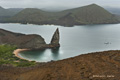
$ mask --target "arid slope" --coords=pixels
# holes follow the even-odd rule
[[[101,52],[91,53],[83,55],[78,56],[73,58],[63,60],[54,62],[53,61],[51,62],[45,63],[41,63],[37,66],[33,67],[21,68],[15,67],[11,67],[7,65],[1,66],[0,69],[0,80],[119,80],[120,78],[120,51],[104,51],[106,52]]]

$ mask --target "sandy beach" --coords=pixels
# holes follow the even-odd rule
[[[14,50],[13,54],[17,57],[21,59],[27,60],[18,55],[21,51],[27,51],[31,49],[17,49],[15,50]],[[29,60],[28,59],[28,61],[29,61]]]

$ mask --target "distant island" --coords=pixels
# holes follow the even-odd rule
[[[117,17],[117,16],[111,13],[98,5],[94,4],[90,4],[92,5],[89,5],[77,8],[71,9],[66,10],[58,12],[47,12],[39,9],[33,8],[19,9],[15,12],[14,10],[14,16],[13,14],[11,15],[6,14],[6,17],[4,13],[4,15],[0,15],[1,17],[0,22],[3,23],[14,23],[31,24],[37,24],[39,25],[48,24],[52,25],[51,24],[57,25],[68,26],[80,25],[93,24],[112,24],[119,23],[120,21]],[[6,12],[7,14],[8,10],[7,9],[5,13],[5,11],[1,6],[0,10],[1,12],[1,8],[5,14]],[[13,11],[9,10],[9,13],[13,13],[11,12]]]

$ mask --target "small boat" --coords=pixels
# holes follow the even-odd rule
[[[112,44],[110,42],[106,42],[103,44]]]

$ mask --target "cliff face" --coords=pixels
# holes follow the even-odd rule
[[[47,45],[43,38],[39,35],[34,34],[28,35],[17,33],[15,33],[1,29],[0,30],[0,44],[6,44],[15,45],[19,48],[35,49],[42,49],[50,47],[48,45],[48,43]],[[53,48],[55,45],[55,48],[58,41],[59,44],[59,36],[56,31],[56,34],[54,38],[53,37],[52,46]],[[57,41],[56,39],[55,37],[57,37]],[[56,45],[53,44],[54,42],[55,44]]]

